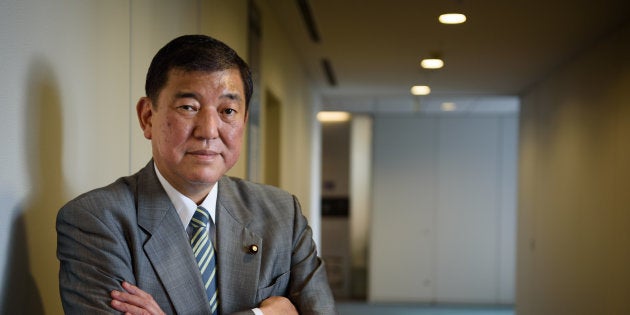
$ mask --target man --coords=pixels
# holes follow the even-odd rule
[[[66,314],[98,314],[116,312],[163,314],[291,314],[335,314],[335,308],[322,261],[318,258],[311,232],[295,197],[278,189],[224,176],[238,159],[247,118],[248,103],[252,93],[251,75],[245,62],[228,46],[210,37],[199,35],[189,35],[175,38],[157,53],[149,68],[145,87],[147,96],[140,99],[137,105],[138,118],[145,137],[151,140],[153,159],[138,173],[77,197],[60,210],[57,220],[60,291]]]

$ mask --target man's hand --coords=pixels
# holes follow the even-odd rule
[[[137,287],[125,281],[122,285],[126,292],[123,292],[115,290],[110,293],[112,298],[111,305],[113,308],[126,314],[135,315],[163,315],[165,314],[154,300],[151,295],[143,291]]]
[[[296,309],[289,299],[279,296],[274,296],[266,299],[261,303],[259,307],[262,312],[266,315],[299,315]]]
[[[116,310],[132,315],[166,315],[155,301],[150,294],[127,282],[123,282],[122,285],[126,292],[114,290],[110,294],[112,298],[111,305]],[[273,296],[263,301],[258,308],[266,315],[299,315],[296,309],[289,299],[279,296]]]

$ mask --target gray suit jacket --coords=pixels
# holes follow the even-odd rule
[[[209,308],[196,262],[189,244],[189,239],[170,200],[160,184],[151,162],[139,172],[131,176],[121,178],[108,186],[86,193],[69,202],[58,212],[57,223],[60,291],[64,309],[67,314],[110,314],[116,312],[110,306],[109,292],[114,289],[122,290],[121,282],[125,280],[138,286],[150,294],[167,314],[210,314]],[[267,297],[278,295],[289,297],[301,314],[336,314],[334,303],[327,281],[323,262],[318,258],[311,231],[295,197],[279,189],[224,176],[220,181],[216,215],[218,286],[220,314],[230,314],[242,311],[248,314]],[[260,250],[254,254],[249,252],[250,245],[257,245]]]

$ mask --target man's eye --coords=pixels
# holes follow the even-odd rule
[[[232,115],[236,113],[236,111],[235,110],[231,108],[228,108],[223,111],[224,113],[224,114],[228,115]]]
[[[194,111],[196,110],[194,106],[190,105],[182,105],[181,104],[180,109],[182,109],[186,111]]]

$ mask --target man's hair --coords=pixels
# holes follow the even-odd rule
[[[234,50],[222,42],[206,35],[186,35],[175,38],[159,50],[153,59],[148,70],[146,79],[145,88],[146,95],[156,104],[160,92],[167,83],[169,72],[174,69],[190,72],[200,71],[203,72],[213,72],[231,69],[238,69],[240,73],[243,84],[245,96],[246,112],[249,106],[249,102],[253,92],[253,84],[250,70],[246,62],[242,60]]]

